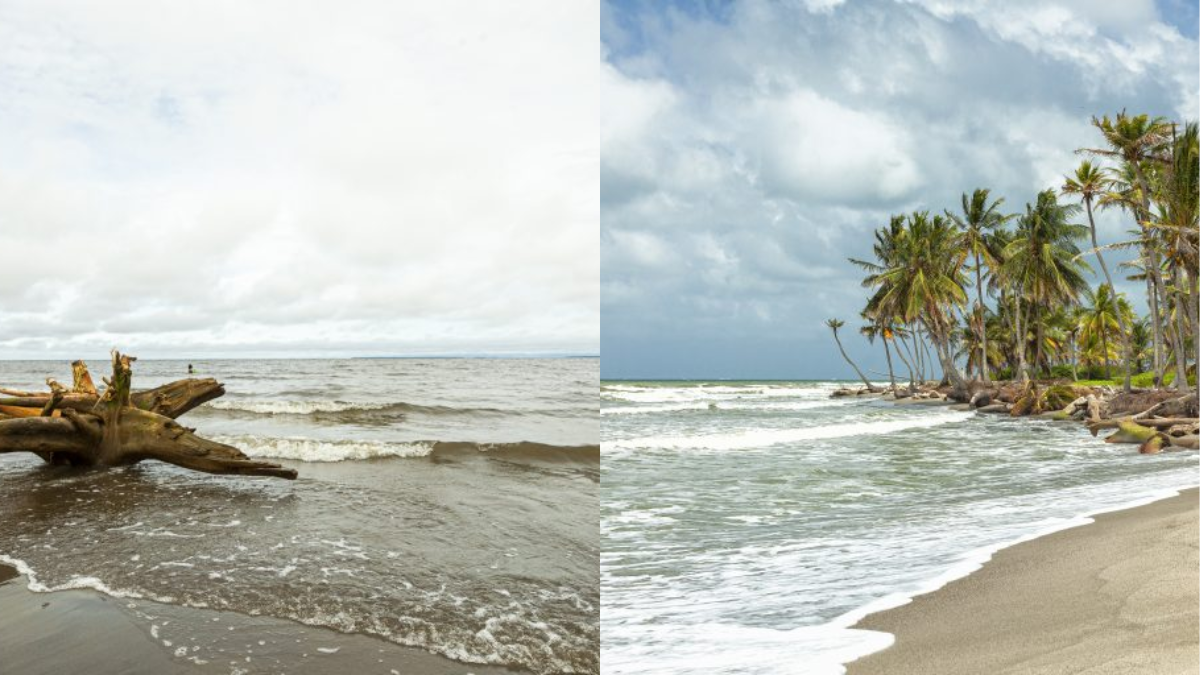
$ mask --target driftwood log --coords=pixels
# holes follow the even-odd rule
[[[135,358],[112,351],[112,375],[102,393],[97,390],[83,361],[72,363],[73,384],[69,389],[51,379],[46,380],[50,391],[38,393],[0,388],[0,445],[0,452],[32,452],[52,464],[103,467],[127,465],[146,460],[156,460],[207,473],[296,478],[296,471],[277,464],[253,460],[234,447],[199,437],[174,419],[200,405],[224,394],[224,387],[214,379],[186,379],[141,392],[132,391],[132,364]]]

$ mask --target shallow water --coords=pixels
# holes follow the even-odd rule
[[[251,455],[280,458],[301,473],[297,482],[202,475],[155,462],[102,472],[47,467],[31,456],[0,456],[0,553],[27,566],[34,590],[91,587],[116,595],[283,618],[348,632],[365,633],[466,662],[503,664],[534,672],[598,673],[598,423],[595,401],[599,364],[593,359],[519,360],[438,359],[434,360],[256,361],[193,362],[199,375],[219,378],[230,394],[183,417],[201,435],[233,443]],[[0,362],[0,382],[14,388],[35,388],[46,375],[68,380],[66,364]],[[135,365],[135,388],[147,388],[185,375],[186,363],[138,361]]]
[[[1142,456],[1129,446],[1105,445],[1076,423],[1057,423],[864,400],[828,399],[836,383],[610,383],[602,386],[603,464],[602,643],[605,673],[841,673],[843,663],[891,642],[887,635],[848,628],[866,611],[891,605],[969,569],[979,551],[1070,522],[1079,513],[1123,504],[1198,482],[1195,452]]]

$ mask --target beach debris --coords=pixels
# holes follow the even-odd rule
[[[1172,437],[1171,442],[1172,447],[1183,449],[1200,450],[1200,435],[1193,434],[1176,437]]]
[[[1157,454],[1162,450],[1164,443],[1170,444],[1164,440],[1165,436],[1157,432],[1139,446],[1139,454]]]
[[[1149,427],[1143,426],[1131,420],[1125,419],[1117,421],[1117,431],[1104,439],[1106,443],[1144,443],[1157,433],[1156,429]]]
[[[1162,390],[1137,390],[1125,393],[1110,387],[1081,386],[1059,380],[1005,381],[989,383],[971,382],[969,403],[953,407],[963,410],[972,408],[981,413],[1005,414],[1015,417],[1028,416],[1061,421],[1082,420],[1094,437],[1103,429],[1118,430],[1103,440],[1109,443],[1137,444],[1142,454],[1154,454],[1166,450],[1200,449],[1200,424],[1197,394]],[[895,400],[896,405],[908,402],[933,404],[946,402],[949,389],[944,385],[926,382],[910,387],[907,401]],[[862,395],[866,391],[844,388],[832,393],[833,397]]]
[[[1069,419],[1080,405],[1086,404],[1089,391],[1085,389],[1062,384],[1052,384],[1043,388],[1033,381],[1028,381],[1021,393],[1014,399],[1011,416],[1034,415],[1052,417],[1056,419]]]
[[[1003,403],[995,403],[977,408],[977,412],[984,413],[1007,414],[1009,413],[1010,408],[1009,404]]]
[[[104,392],[98,392],[83,361],[72,362],[73,383],[70,389],[48,378],[49,392],[36,393],[1,389],[9,398],[0,398],[0,452],[32,452],[51,464],[102,467],[129,465],[145,460],[158,460],[201,472],[296,479],[296,471],[278,464],[253,460],[236,448],[196,436],[195,430],[178,424],[174,419],[225,392],[223,386],[212,378],[179,380],[147,391],[132,391],[132,365],[136,358],[112,350],[112,376],[104,379]]]

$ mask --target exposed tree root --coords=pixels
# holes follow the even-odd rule
[[[296,478],[296,471],[277,464],[253,460],[234,447],[202,438],[174,420],[182,414],[225,393],[223,387],[214,379],[185,379],[142,392],[132,392],[132,365],[134,358],[112,351],[112,376],[104,379],[105,391],[98,392],[83,361],[72,363],[73,384],[70,390],[49,379],[50,393],[37,393],[0,389],[9,398],[0,398],[0,452],[34,452],[49,463],[104,467],[127,465],[146,460],[156,460],[207,473]]]

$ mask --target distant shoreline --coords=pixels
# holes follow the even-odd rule
[[[599,354],[469,354],[455,355],[451,354],[398,356],[387,355],[381,356],[223,356],[219,357],[199,356],[139,357],[140,362],[190,362],[261,361],[318,361],[341,360],[452,360],[456,359],[469,360],[550,359],[601,359]],[[0,362],[61,362],[68,363],[78,357],[9,358],[0,356]]]
[[[831,383],[836,384],[860,382],[856,379],[842,379],[820,378],[811,379],[795,378],[757,378],[745,379],[715,378],[657,379],[616,378],[610,379],[601,377],[600,384],[620,384],[635,383],[651,384],[655,383],[686,384],[702,384],[709,383],[732,384],[742,383],[746,384],[765,383]]]

